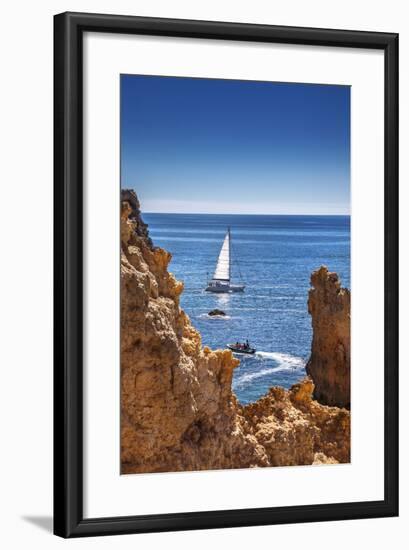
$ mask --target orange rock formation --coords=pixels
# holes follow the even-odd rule
[[[128,191],[123,197],[121,219],[121,473],[156,472],[345,462],[349,462],[350,416],[347,410],[323,405],[311,399],[314,389],[313,381],[308,378],[286,391],[281,388],[271,388],[268,394],[254,403],[242,407],[231,389],[233,371],[239,362],[228,350],[211,350],[201,345],[201,337],[179,305],[179,298],[184,286],[167,270],[171,255],[163,249],[154,247],[148,236],[147,228],[140,217],[139,204],[135,194]]]
[[[314,397],[323,404],[350,408],[350,290],[341,287],[338,274],[329,272],[327,268],[322,266],[319,270],[312,273],[311,280],[312,288],[309,293],[308,308],[312,318],[313,335],[311,356],[307,365],[307,372],[312,378],[315,384]]]

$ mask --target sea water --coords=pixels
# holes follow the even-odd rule
[[[149,230],[154,244],[173,253],[169,269],[185,285],[180,303],[202,336],[202,344],[214,349],[226,348],[227,344],[248,339],[257,352],[254,356],[235,355],[240,359],[240,366],[234,370],[233,388],[240,402],[245,404],[255,400],[266,393],[270,387],[276,385],[288,388],[305,376],[305,365],[311,350],[312,329],[307,303],[311,272],[323,265],[339,274],[342,286],[350,287],[350,216],[209,215],[205,214],[163,214],[143,213],[143,218],[149,225]],[[220,294],[205,292],[206,282],[212,276],[227,227],[231,227],[233,265],[232,276],[234,284],[243,281],[246,286],[244,293]],[[207,313],[216,307],[226,313],[226,317],[209,317]]]

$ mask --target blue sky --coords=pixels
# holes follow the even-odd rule
[[[227,80],[121,75],[121,187],[136,189],[144,212],[180,212],[266,214],[350,214],[350,87],[336,86]]]

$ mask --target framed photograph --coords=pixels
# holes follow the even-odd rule
[[[55,16],[55,456],[54,468],[55,534],[68,537],[394,516],[398,514],[398,42],[397,34],[72,13]]]

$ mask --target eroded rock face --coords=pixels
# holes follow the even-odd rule
[[[231,390],[232,371],[238,363],[229,350],[212,351],[202,347],[199,333],[193,328],[188,317],[179,307],[179,297],[184,287],[166,270],[172,255],[160,248],[151,248],[145,237],[135,231],[139,225],[132,217],[132,208],[125,200],[122,204],[121,234],[121,460],[123,473],[210,469],[235,467],[239,462],[243,467],[268,464],[265,454],[252,435],[243,430],[236,399]]]
[[[129,218],[135,223],[134,232],[138,235],[145,238],[145,240],[150,247],[153,248],[153,244],[149,236],[148,226],[143,220],[141,215],[139,199],[133,189],[122,189],[121,192],[121,201],[127,201],[131,210],[129,214]]]
[[[167,270],[171,255],[163,249],[153,247],[140,215],[138,201],[131,203],[128,195],[123,194],[121,219],[121,473],[156,472],[342,462],[349,462],[349,411],[324,406],[312,400],[313,384],[309,378],[287,391],[273,387],[266,396],[246,407],[240,406],[231,388],[233,370],[239,363],[229,350],[211,350],[201,345],[201,337],[179,305],[179,298],[184,286]]]
[[[265,450],[271,466],[305,465],[323,463],[346,463],[350,461],[350,413],[345,409],[324,406],[313,399],[314,384],[309,377],[294,385],[287,391],[280,387],[271,387],[267,395],[244,407],[242,412],[250,427],[252,433]]]
[[[307,372],[312,378],[315,384],[314,397],[321,403],[328,405],[350,408],[350,290],[341,287],[338,274],[329,272],[327,268],[323,266],[318,270],[312,273],[311,280],[312,289],[309,291],[308,310],[312,318],[313,335],[311,356],[307,365]]]

